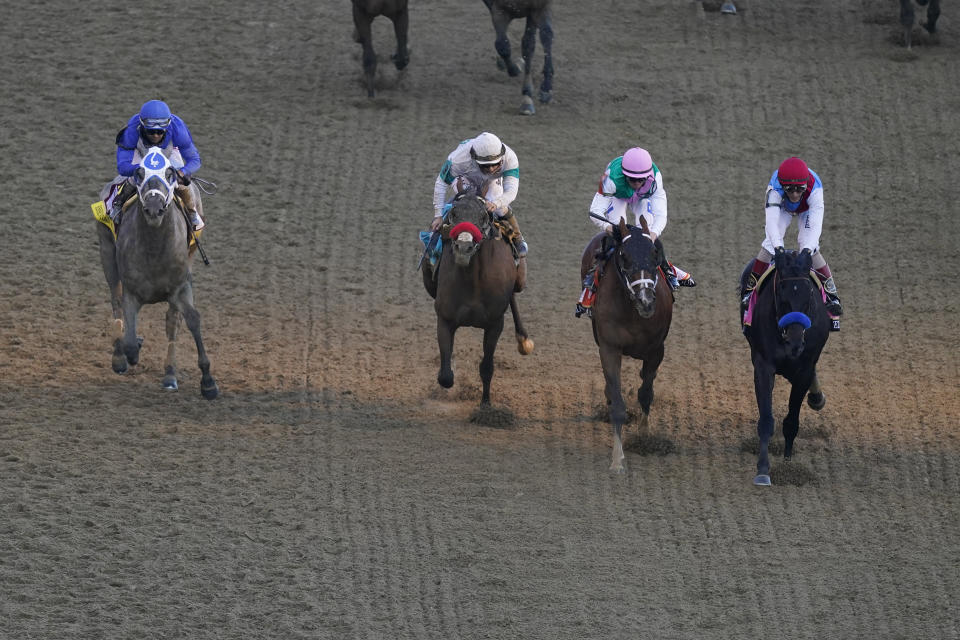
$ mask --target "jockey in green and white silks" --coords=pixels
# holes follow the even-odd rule
[[[448,191],[452,190],[453,196],[468,190],[473,190],[486,201],[487,210],[510,226],[514,233],[513,243],[519,258],[527,254],[527,245],[522,236],[511,206],[517,196],[519,185],[519,163],[516,153],[492,133],[484,132],[474,138],[462,141],[448,156],[441,168],[435,182],[433,202],[434,216],[430,226],[435,231],[441,227],[448,198]]]
[[[608,163],[590,206],[590,212],[605,219],[607,223],[592,217],[591,221],[608,232],[622,219],[628,224],[639,226],[641,216],[645,218],[652,239],[661,251],[663,258],[661,267],[672,289],[676,290],[680,286],[696,286],[690,274],[668,262],[659,237],[667,224],[667,197],[663,182],[663,176],[647,151],[639,147],[635,147]],[[595,289],[595,271],[599,261],[595,259],[583,283],[583,290],[576,309],[578,318],[592,306]]]

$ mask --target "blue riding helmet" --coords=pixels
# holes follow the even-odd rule
[[[144,130],[161,130],[166,131],[171,122],[172,114],[167,104],[159,100],[151,100],[144,103],[139,114],[139,121]]]

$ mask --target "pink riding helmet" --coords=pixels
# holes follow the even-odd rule
[[[648,178],[653,176],[653,164],[651,156],[645,149],[639,147],[635,147],[626,151],[623,156],[622,163],[622,171],[625,176],[632,178],[639,179]]]

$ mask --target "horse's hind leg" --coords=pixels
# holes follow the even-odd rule
[[[187,326],[195,340],[198,356],[198,366],[201,371],[201,395],[210,401],[218,396],[219,390],[215,380],[210,373],[210,362],[205,351],[201,335],[201,316],[192,303],[192,295],[188,294],[189,300],[180,302],[180,310]]]
[[[503,62],[510,77],[517,77],[522,71],[518,63],[513,60],[511,56],[511,46],[507,34],[507,29],[510,19],[504,12],[495,7],[491,7],[493,25],[496,33],[495,48]]]
[[[180,314],[174,306],[169,305],[166,313],[165,324],[167,340],[167,353],[164,376],[162,383],[164,389],[178,391],[178,385],[176,371],[176,342],[180,320]]]
[[[113,321],[113,335],[115,342],[122,337],[123,330],[122,308],[121,304],[122,296],[122,286],[120,280],[118,267],[116,261],[116,247],[112,233],[107,227],[100,222],[96,222],[100,256],[104,276],[110,290]]]
[[[409,16],[406,8],[393,18],[393,22],[397,46],[396,53],[391,57],[397,70],[403,70],[407,65],[409,61],[409,51],[407,43]]]
[[[520,115],[531,115],[535,114],[535,109],[533,101],[532,68],[532,63],[536,42],[536,34],[537,26],[532,17],[527,17],[524,34],[521,41],[521,47],[524,63],[524,77],[522,87],[522,94],[523,96],[520,111]]]
[[[549,103],[552,99],[552,83],[554,72],[552,61],[552,52],[553,34],[551,17],[548,10],[546,10],[540,20],[539,32],[541,45],[544,53],[543,76],[543,80],[540,88],[539,101],[544,104]]]
[[[811,378],[806,377],[795,381],[792,385],[789,400],[788,411],[783,420],[783,432],[785,444],[784,451],[784,458],[788,460],[792,457],[794,442],[799,430],[799,414],[804,398],[810,388]]]
[[[490,386],[494,371],[494,355],[503,327],[504,321],[502,315],[496,322],[484,330],[483,347],[483,357],[479,367],[479,371],[483,387],[481,404],[486,405],[490,404]]]
[[[529,337],[523,325],[519,312],[515,294],[511,295],[510,306],[515,328],[515,334],[518,345],[518,351],[523,355],[529,355],[534,350],[534,343]]]
[[[372,32],[371,25],[373,17],[365,14],[354,4],[353,11],[357,37],[362,47],[362,63],[367,87],[368,97],[372,98],[375,97],[375,76],[377,60],[375,52],[372,45]]]
[[[820,411],[824,408],[826,400],[825,394],[822,390],[815,370],[810,386],[807,397],[807,403],[810,408],[816,411]]]
[[[620,378],[622,355],[619,349],[601,343],[600,348],[600,356],[605,382],[605,394],[609,410],[612,429],[613,441],[612,456],[610,470],[619,473],[624,472],[623,457],[622,427],[626,419],[626,409],[621,389]]]
[[[664,357],[664,347],[662,343],[659,348],[648,358],[643,360],[643,364],[641,371],[642,383],[637,392],[637,396],[642,412],[640,428],[643,429],[646,427],[651,405],[654,397],[653,385],[657,374],[658,369]]]
[[[137,325],[137,317],[142,305],[139,300],[128,293],[124,293],[122,300],[123,320],[123,336],[115,342],[112,364],[113,370],[119,374],[124,373],[130,365],[138,365],[141,341],[137,339],[136,333]]]
[[[913,4],[914,0],[900,0],[900,22],[903,32],[904,46],[909,49],[912,43],[912,29],[915,18]]]

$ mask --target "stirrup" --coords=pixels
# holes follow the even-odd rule
[[[585,307],[579,302],[576,304],[575,317],[579,318],[584,315],[592,319],[592,307]]]
[[[205,227],[205,223],[202,219],[197,212],[190,212],[189,217],[190,221],[195,231],[199,231]]]
[[[665,277],[672,291],[677,291],[680,285],[677,278],[672,274],[668,273]]]
[[[685,287],[696,287],[696,281],[692,277],[688,275],[685,279],[679,280],[679,285]]]

